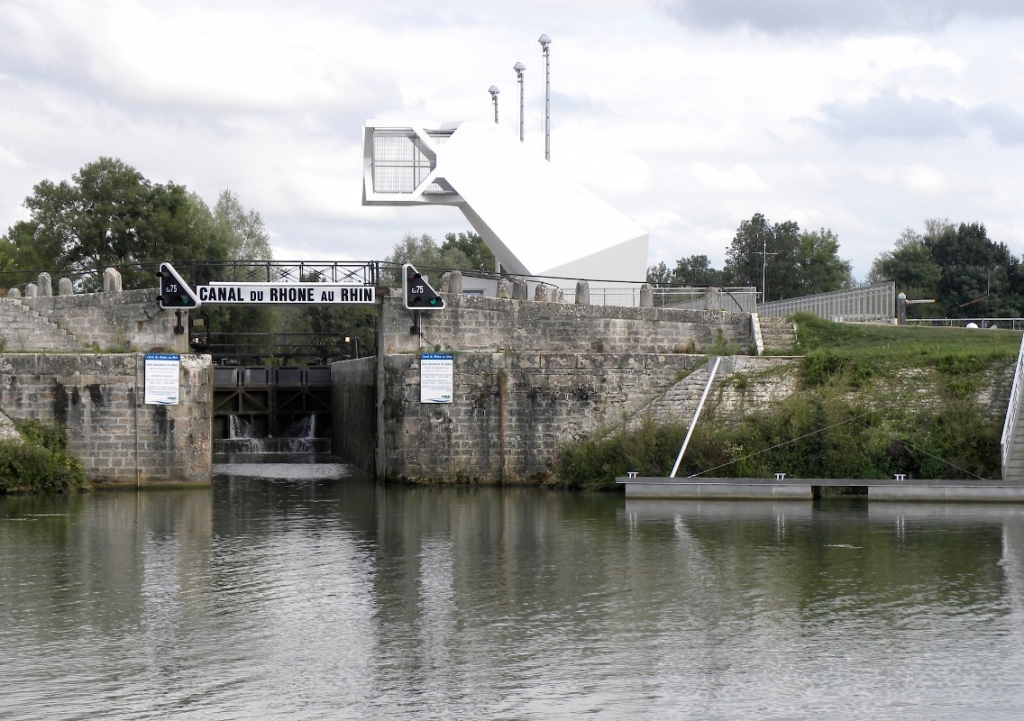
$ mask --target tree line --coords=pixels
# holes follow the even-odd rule
[[[983,223],[952,223],[947,220],[927,219],[923,233],[907,227],[889,250],[876,257],[864,283],[895,282],[897,290],[913,300],[935,300],[933,304],[912,305],[909,314],[921,317],[1021,317],[1024,313],[1024,275],[1021,271],[1021,260],[1012,254],[1006,244],[990,239]],[[765,300],[769,301],[840,290],[858,285],[851,273],[851,263],[840,257],[838,236],[829,229],[805,232],[794,221],[772,223],[760,213],[741,223],[726,253],[723,269],[713,268],[707,255],[693,255],[679,259],[673,268],[662,262],[648,268],[648,282],[660,286],[722,286],[753,287],[764,291]]]
[[[166,260],[272,260],[269,234],[258,211],[245,208],[235,193],[225,189],[211,208],[199,195],[174,182],[154,183],[122,160],[101,157],[59,183],[43,179],[24,201],[30,219],[14,223],[0,239],[0,287],[31,282],[41,270],[75,277],[87,291],[97,287],[101,268],[112,266],[120,269],[126,288],[153,286],[153,264]],[[1024,279],[1020,261],[1005,244],[990,240],[983,224],[926,219],[923,233],[907,228],[890,249],[876,257],[865,282],[892,281],[912,299],[936,299],[935,305],[912,305],[912,312],[928,317],[1024,316]],[[830,229],[803,231],[795,221],[772,222],[760,212],[741,222],[726,252],[722,269],[713,268],[706,253],[680,258],[672,268],[663,261],[648,268],[648,281],[658,286],[734,286],[759,288],[768,301],[855,287],[851,263],[840,256],[839,237]],[[471,232],[448,233],[440,244],[429,235],[406,233],[384,259],[395,266],[408,261],[422,268],[493,272],[495,258],[478,234]],[[218,311],[234,325],[263,330],[282,324],[255,307]],[[345,309],[333,309],[303,323],[326,331],[354,323],[354,319],[329,320]],[[359,339],[367,347],[372,340],[368,337]]]

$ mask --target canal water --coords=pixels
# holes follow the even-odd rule
[[[1016,719],[1024,717],[1024,508],[1017,506],[628,501],[616,495],[557,492],[534,488],[382,487],[355,477],[343,465],[224,464],[212,489],[0,498],[0,719],[566,719],[570,718],[731,719]]]

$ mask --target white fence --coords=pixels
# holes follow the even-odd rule
[[[757,306],[757,312],[763,317],[785,317],[800,311],[807,312],[828,320],[840,322],[891,321],[895,318],[895,282],[885,282],[857,288],[764,303]]]

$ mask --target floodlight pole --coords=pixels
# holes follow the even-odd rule
[[[545,159],[550,161],[550,62],[549,47],[552,41],[546,34],[542,34],[538,40],[542,47],[545,63]]]
[[[489,92],[492,98],[494,113],[494,121],[497,125],[499,121],[498,114],[498,95],[500,91],[495,85],[491,85],[488,92]]]
[[[524,142],[524,77],[525,65],[518,61],[514,66],[520,88],[520,110],[519,115],[520,137],[520,141]]]

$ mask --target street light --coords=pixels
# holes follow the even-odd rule
[[[488,91],[491,95],[493,104],[494,112],[494,121],[496,124],[499,122],[498,117],[498,95],[500,91],[495,85],[491,85]]]
[[[552,41],[546,34],[542,34],[538,40],[542,47],[545,63],[545,159],[550,161],[550,64],[549,47]]]
[[[525,66],[520,62],[516,62],[514,66],[520,88],[520,111],[519,115],[520,125],[520,141],[524,142],[524,76]]]

